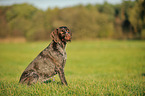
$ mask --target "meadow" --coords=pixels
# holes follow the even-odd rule
[[[141,96],[145,95],[145,41],[127,41],[121,40],[123,41],[111,40],[86,40],[84,41],[73,41],[67,44],[66,50],[67,52],[67,61],[65,67],[65,71],[66,79],[68,83],[68,86],[61,85],[60,81],[58,76],[54,77],[47,83],[38,83],[34,85],[30,86],[19,84],[19,79],[22,73],[27,66],[43,49],[49,45],[50,41],[46,42],[36,42],[14,43],[0,43],[0,96],[56,96],[54,95],[61,96],[67,96],[71,95],[76,96],[94,96],[98,95],[105,96]]]

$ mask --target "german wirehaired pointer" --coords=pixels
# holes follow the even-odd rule
[[[67,82],[65,78],[64,72],[64,68],[66,61],[67,56],[65,51],[66,43],[69,41],[71,41],[72,35],[69,30],[65,25],[54,30],[51,34],[51,38],[53,39],[51,43],[50,43],[48,47],[47,47],[41,52],[40,53],[28,66],[24,71],[22,74],[19,82],[23,84],[25,84],[30,85],[38,82],[43,82],[49,80],[49,78],[53,76],[58,73],[62,84],[67,85]]]

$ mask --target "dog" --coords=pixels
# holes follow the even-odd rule
[[[54,75],[58,74],[62,84],[65,85],[67,85],[67,81],[66,81],[64,72],[64,68],[66,61],[67,57],[65,49],[66,45],[69,40],[70,42],[72,38],[72,34],[69,29],[65,26],[62,26],[54,30],[51,34],[52,41],[49,45],[48,47],[47,47],[41,52],[39,54],[28,66],[24,71],[21,76],[19,82],[20,83],[29,85],[34,84],[38,82],[44,82],[50,79],[50,77],[54,76]]]

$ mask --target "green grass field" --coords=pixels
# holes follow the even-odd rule
[[[65,72],[67,83],[68,81],[68,86],[62,86],[58,76],[54,77],[55,81],[54,82],[52,78],[50,83],[42,84],[38,83],[32,86],[22,85],[18,83],[20,76],[29,63],[51,42],[42,42],[20,43],[0,43],[0,96],[48,96],[52,96],[56,95],[59,96],[63,95],[66,96],[70,95],[79,96],[92,96],[99,95],[119,96],[117,95],[126,96],[130,96],[134,95],[141,96],[145,95],[145,42],[143,41],[96,41],[89,41],[73,41],[67,45],[67,60],[65,68]]]

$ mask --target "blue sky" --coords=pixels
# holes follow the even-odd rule
[[[45,10],[48,8],[56,8],[54,7],[62,8],[76,5],[81,4],[85,5],[90,4],[94,4],[98,3],[101,4],[105,1],[107,1],[109,3],[113,4],[117,4],[122,2],[122,0],[0,0],[0,5],[4,5],[2,6],[6,5],[19,4],[24,3],[28,3],[35,6],[36,7],[40,9]]]

